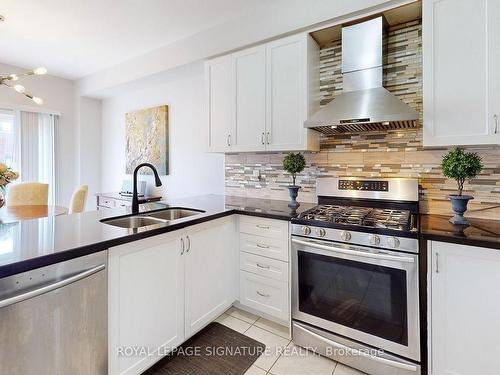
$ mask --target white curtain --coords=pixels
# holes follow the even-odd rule
[[[55,204],[57,191],[55,160],[55,137],[58,120],[58,116],[53,114],[29,112],[21,111],[18,117],[19,121],[17,128],[19,133],[18,142],[20,150],[16,153],[17,158],[16,163],[20,172],[20,180],[25,182],[32,181],[47,183],[49,184],[49,204]]]

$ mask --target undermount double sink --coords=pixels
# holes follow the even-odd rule
[[[186,208],[167,208],[165,209],[151,212],[147,212],[136,215],[124,216],[113,218],[102,219],[101,222],[106,224],[124,228],[138,228],[158,224],[163,224],[172,221],[204,213],[204,211]]]

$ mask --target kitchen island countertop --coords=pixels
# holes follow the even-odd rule
[[[0,223],[0,278],[107,249],[111,247],[183,228],[236,213],[275,219],[288,220],[315,205],[304,203],[296,210],[289,209],[286,201],[246,198],[218,195],[204,195],[190,198],[175,199],[141,205],[141,211],[144,212],[176,207],[189,208],[206,211],[204,213],[166,223],[160,223],[136,229],[121,228],[100,222],[103,219],[131,214],[130,207],[122,207],[114,209],[85,212],[78,214],[55,216],[9,223]]]

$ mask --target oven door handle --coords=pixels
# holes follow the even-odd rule
[[[329,345],[338,349],[354,355],[358,355],[380,363],[389,366],[398,368],[404,370],[413,372],[417,372],[417,366],[410,364],[399,362],[385,358],[380,357],[372,355],[360,350],[355,349],[332,340],[326,338],[316,333],[294,324],[294,329],[299,329]]]
[[[293,237],[292,241],[293,243],[301,245],[315,248],[334,252],[343,254],[369,258],[407,263],[413,263],[415,262],[414,258],[402,256],[382,254],[378,253],[364,252],[353,250],[343,249],[331,246],[324,245],[307,241],[300,240]]]

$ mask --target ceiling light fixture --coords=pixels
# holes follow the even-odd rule
[[[0,22],[1,22],[5,21],[5,17],[1,15],[0,16]]]
[[[0,84],[8,87],[23,95],[39,105],[43,105],[43,100],[40,98],[32,95],[26,92],[26,90],[24,86],[20,84],[12,84],[12,82],[18,81],[20,77],[24,76],[41,75],[47,74],[47,69],[43,67],[41,67],[19,74],[12,74],[5,76],[0,76]]]

